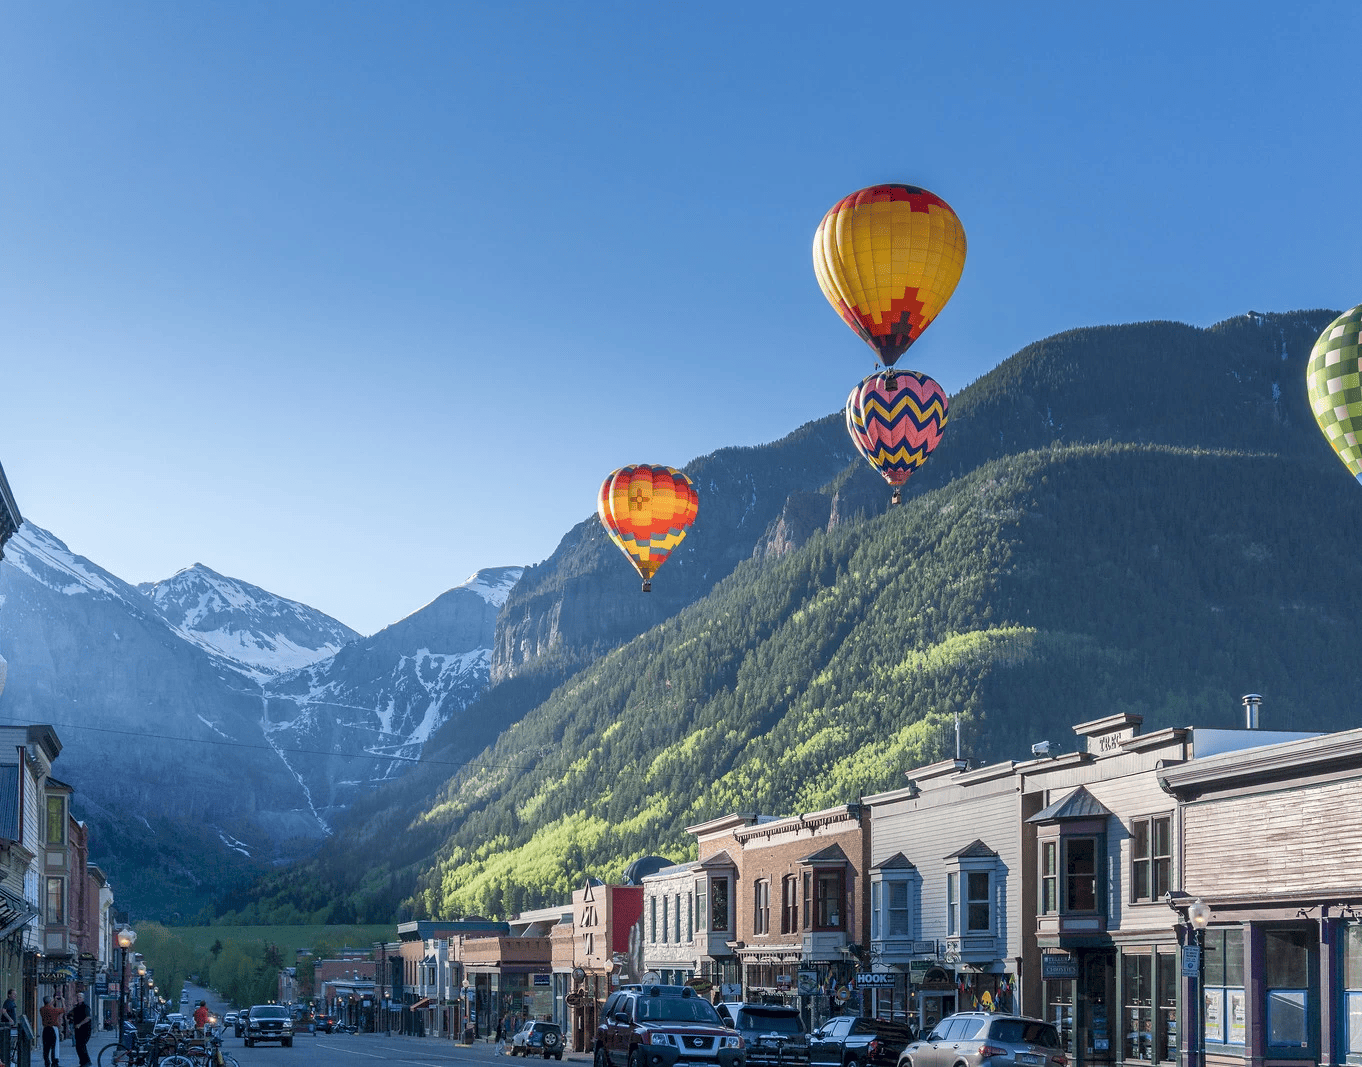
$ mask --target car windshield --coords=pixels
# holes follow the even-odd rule
[[[1010,1020],[994,1020],[989,1035],[992,1039],[1013,1044],[1030,1044],[1055,1049],[1061,1047],[1055,1026],[1047,1023],[1017,1019]]]
[[[256,1006],[251,1009],[251,1016],[255,1018],[277,1018],[279,1019],[288,1018],[288,1013],[287,1009],[281,1006]]]
[[[758,1030],[764,1032],[793,1033],[802,1033],[803,1029],[799,1015],[795,1012],[786,1010],[767,1010],[748,1008],[739,1012],[738,1028],[746,1030]]]
[[[677,1021],[709,1023],[719,1025],[718,1015],[710,1003],[697,997],[645,997],[638,1001],[637,1018],[642,1021]]]

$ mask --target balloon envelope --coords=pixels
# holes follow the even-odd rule
[[[825,214],[812,242],[815,274],[825,296],[851,328],[879,354],[880,362],[890,367],[930,324],[950,298],[961,276],[966,253],[965,233],[958,217],[944,200],[916,186],[887,184],[865,188],[839,201]]]
[[[871,464],[891,485],[900,486],[923,464],[940,441],[948,416],[948,398],[940,385],[928,376],[915,371],[885,371],[866,377],[849,397],[846,410],[848,429],[857,447]]]
[[[688,476],[670,467],[642,464],[625,466],[611,473],[603,482],[598,497],[598,515],[610,538],[626,555],[644,580],[643,589],[649,592],[653,575],[685,537],[698,512],[698,495]]]
[[[1339,316],[1325,328],[1312,350],[1307,367],[1307,386],[1310,403],[1318,424],[1335,451],[1355,477],[1362,481],[1362,352],[1358,340],[1362,332],[1362,304]]]

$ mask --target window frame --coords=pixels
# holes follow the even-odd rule
[[[1162,903],[1164,895],[1172,886],[1174,847],[1173,843],[1174,821],[1172,813],[1162,812],[1133,819],[1128,830],[1130,837],[1130,851],[1129,874],[1130,879],[1129,904]],[[1166,851],[1161,853],[1156,848],[1160,825],[1164,831]],[[1142,828],[1144,836],[1143,854],[1137,854],[1138,832]],[[1141,879],[1145,882],[1145,894],[1140,892]]]
[[[959,887],[960,881],[960,871],[947,871],[946,907],[947,917],[947,937],[959,936],[961,932],[959,903],[960,899]]]
[[[46,924],[56,926],[68,925],[68,914],[66,886],[66,879],[58,875],[49,875],[46,879],[46,892],[44,904],[44,915]],[[53,899],[53,893],[56,889],[56,913],[54,916]]]
[[[994,933],[993,871],[989,870],[981,870],[965,868],[961,872],[964,876],[961,884],[964,891],[964,897],[961,902],[961,916],[965,921],[961,933],[967,935],[982,935]],[[976,924],[976,908],[984,908],[985,923],[981,926]],[[976,879],[983,879],[983,896],[976,896]]]
[[[49,793],[46,797],[46,811],[45,844],[49,846],[65,846],[67,841],[66,797],[58,793]],[[58,832],[53,836],[54,826]]]
[[[799,922],[799,878],[793,874],[786,874],[782,880],[782,903],[781,934],[797,933],[800,929]]]
[[[847,873],[845,867],[833,868],[815,868],[812,872],[815,898],[812,930],[822,932],[839,932],[847,930]],[[835,893],[826,892],[826,886],[830,883],[835,887]]]
[[[753,884],[754,893],[753,908],[753,936],[762,936],[770,934],[770,878],[756,880]]]
[[[1059,862],[1060,838],[1042,839],[1039,843],[1040,853],[1038,863],[1038,893],[1037,907],[1039,915],[1059,915],[1061,904],[1059,894]]]

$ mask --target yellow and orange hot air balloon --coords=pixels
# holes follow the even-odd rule
[[[908,185],[886,184],[865,188],[842,199],[827,212],[816,232],[813,244],[814,269],[821,290],[846,323],[879,354],[880,363],[889,368],[917,339],[947,303],[960,279],[966,255],[966,235],[958,217],[945,201],[924,189]]]
[[[651,592],[651,578],[685,537],[698,512],[698,495],[689,477],[671,467],[641,464],[623,467],[611,473],[603,482],[598,496],[598,515],[610,538],[626,555],[643,578],[642,591]]]

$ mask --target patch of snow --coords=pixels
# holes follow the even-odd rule
[[[491,605],[500,608],[505,602],[511,590],[524,572],[524,567],[510,567],[506,568],[493,568],[481,570],[468,578],[460,587],[475,593]]]
[[[206,726],[222,737],[231,740],[233,739],[231,735],[222,730],[218,725],[212,722],[200,714],[196,717]]]
[[[243,842],[229,836],[219,829],[218,834],[220,841],[229,849],[249,858],[252,855]]]
[[[1272,382],[1272,397],[1275,402],[1279,402],[1281,398],[1281,390],[1279,384],[1276,382]]]

